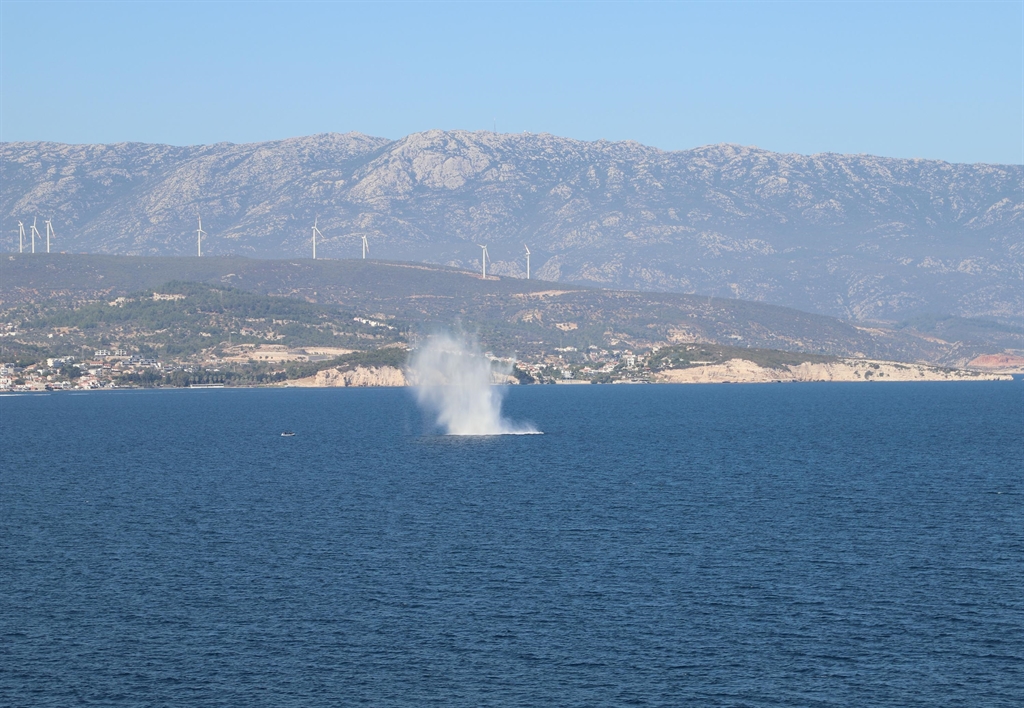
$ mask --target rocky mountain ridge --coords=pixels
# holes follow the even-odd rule
[[[51,218],[57,231],[56,250],[136,255],[187,255],[195,252],[197,214],[209,234],[204,251],[265,257],[308,257],[314,218],[325,236],[317,255],[330,258],[358,258],[363,234],[369,239],[372,256],[479,268],[480,244],[488,244],[492,273],[525,277],[525,244],[531,249],[532,277],[618,288],[693,293],[767,302],[856,320],[899,319],[919,312],[1018,321],[1024,312],[1024,203],[1021,165],[966,165],[854,155],[787,155],[731,144],[670,153],[631,142],[586,142],[546,135],[434,130],[392,141],[358,134],[327,134],[258,144],[179,147],[133,143],[77,146],[52,143],[0,144],[0,204],[7,250],[17,250],[17,221]]]

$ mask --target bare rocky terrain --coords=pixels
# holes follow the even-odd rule
[[[842,359],[831,362],[819,363],[805,362],[800,364],[775,367],[765,367],[745,359],[733,359],[724,363],[663,370],[654,376],[653,381],[661,383],[729,383],[844,382],[972,381],[993,380],[1013,380],[1011,375],[967,370],[938,368],[920,364],[907,364],[896,362],[859,359]]]
[[[547,135],[430,130],[394,141],[357,134],[326,134],[258,144],[177,147],[150,144],[72,145],[49,143],[0,144],[0,202],[6,250],[17,250],[17,223],[52,218],[57,234],[54,250],[127,255],[191,255],[196,249],[196,216],[202,213],[207,253],[273,258],[307,257],[314,217],[326,238],[317,253],[328,258],[358,258],[362,235],[368,236],[373,257],[478,268],[481,242],[488,244],[494,274],[525,276],[524,243],[531,247],[533,278],[622,289],[688,293],[771,303],[852,320],[901,320],[923,314],[977,317],[1018,324],[1024,313],[1024,202],[1021,165],[970,165],[858,155],[791,155],[728,144],[670,153],[631,142],[584,142]]]

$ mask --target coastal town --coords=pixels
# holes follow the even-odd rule
[[[220,351],[192,361],[163,361],[121,349],[99,349],[82,356],[48,357],[37,362],[7,362],[0,365],[0,391],[27,392],[173,387],[209,388],[214,387],[290,386],[313,387],[415,385],[404,364],[410,352],[403,346],[390,347],[382,353],[319,347],[299,348],[276,345],[248,345]],[[568,346],[532,362],[485,353],[491,364],[494,384],[705,383],[767,383],[825,381],[931,381],[1008,380],[1022,369],[1024,360],[1003,356],[996,361],[978,361],[979,366],[967,369],[949,369],[920,364],[792,355],[778,359],[779,352],[747,351],[709,351],[710,347],[658,348],[642,353],[594,348],[582,352]]]
[[[347,349],[320,347],[302,348],[263,344],[239,346],[183,361],[166,361],[120,349],[98,349],[80,356],[47,357],[38,361],[13,361],[0,364],[0,391],[24,392],[70,390],[95,390],[125,388],[288,385],[294,381],[305,386],[320,371],[330,371],[334,367],[324,366],[358,353]],[[594,349],[581,355],[574,347],[566,347],[538,361],[527,362],[485,353],[496,373],[496,383],[597,383],[617,381],[647,382],[651,380],[651,370],[645,366],[648,356],[627,351]],[[384,368],[400,371],[407,349],[397,346],[395,356]],[[255,376],[245,377],[246,369]],[[364,369],[381,369],[370,365]],[[399,385],[405,385],[403,374]]]
[[[410,357],[435,328],[439,311],[449,323],[478,311],[466,334],[490,364],[495,384],[750,383],[829,381],[953,381],[999,379],[1024,372],[1024,355],[1006,347],[1017,334],[990,328],[994,348],[945,342],[934,336],[858,327],[827,321],[823,334],[808,333],[799,319],[785,320],[774,310],[752,310],[749,304],[701,299],[682,302],[677,312],[639,301],[622,310],[622,300],[633,297],[544,290],[527,298],[518,293],[453,300],[461,287],[479,282],[480,276],[452,272],[429,292],[400,298],[385,291],[362,300],[318,301],[313,293],[260,293],[231,287],[178,280],[126,294],[93,291],[70,297],[66,291],[12,291],[0,310],[0,391],[23,392],[173,387],[402,386],[418,383],[408,368]],[[492,281],[503,287],[520,286],[512,281]]]
[[[176,366],[166,367],[156,360],[128,354],[125,350],[97,350],[91,357],[80,360],[73,356],[47,358],[43,361],[22,365],[18,362],[0,363],[0,390],[15,391],[70,390],[94,390],[124,387],[124,377],[129,375],[150,376],[162,378],[174,371],[186,371],[190,367]]]

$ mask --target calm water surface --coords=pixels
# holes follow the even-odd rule
[[[689,705],[694,706],[1020,706],[1024,688],[1024,382],[1011,383],[521,387],[511,390],[505,408],[513,419],[533,421],[546,435],[474,439],[449,439],[430,430],[404,390],[216,390],[67,394],[0,398],[0,705],[389,706]]]

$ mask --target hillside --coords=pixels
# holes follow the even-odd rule
[[[313,304],[297,298],[271,297],[237,289],[174,280],[159,287],[71,307],[58,300],[24,305],[7,311],[8,317],[17,318],[20,331],[42,333],[57,332],[65,351],[54,350],[53,354],[73,354],[84,345],[95,347],[115,343],[119,347],[130,341],[142,354],[156,350],[169,357],[190,357],[226,341],[240,346],[270,342],[281,347],[325,347],[333,349],[365,349],[400,342],[402,338],[396,327],[383,327],[335,307]],[[41,346],[54,344],[40,340]]]
[[[258,144],[179,147],[140,144],[84,145],[13,143],[0,144],[0,206],[7,250],[17,250],[17,221],[52,218],[57,232],[56,250],[129,255],[191,255],[194,251],[197,213],[209,235],[206,252],[273,258],[304,257],[310,252],[310,228],[316,216],[326,240],[317,251],[330,258],[357,257],[361,236],[369,237],[372,257],[477,268],[481,243],[488,243],[495,274],[519,277],[525,273],[524,244],[530,245],[534,278],[620,289],[691,293],[771,303],[854,320],[901,320],[924,315],[987,318],[1016,324],[1024,313],[1023,168],[1019,166],[969,165],[857,155],[791,155],[726,144],[669,153],[635,143],[585,142],[547,135],[429,131],[393,141],[356,134],[328,134]]]
[[[484,344],[501,355],[537,355],[557,349],[638,349],[694,343],[803,352],[826,355],[961,365],[978,355],[1023,348],[1021,329],[970,320],[927,320],[931,332],[920,332],[909,323],[896,327],[865,327],[837,319],[761,303],[667,293],[642,293],[557,285],[541,281],[499,277],[482,280],[478,274],[440,266],[355,260],[264,260],[235,257],[181,258],[55,255],[9,256],[0,260],[0,306],[11,311],[30,303],[51,302],[80,308],[95,300],[104,303],[142,291],[166,291],[168,281],[194,281],[265,295],[294,297],[342,312],[391,322],[414,337],[437,329],[458,326],[479,334]],[[942,339],[942,327],[958,332],[958,339]]]

